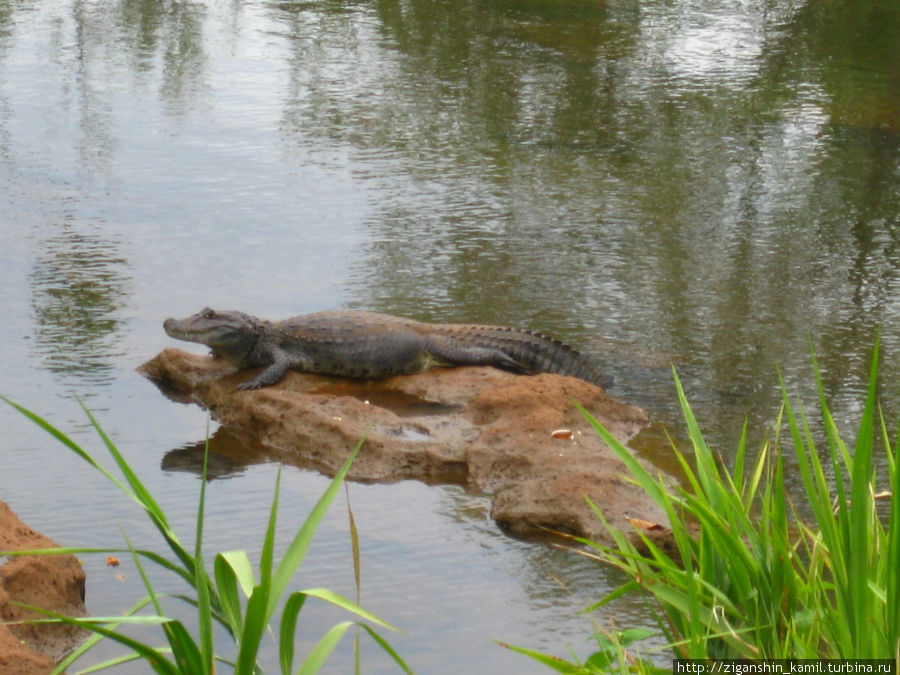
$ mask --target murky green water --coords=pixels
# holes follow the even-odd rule
[[[211,305],[277,318],[330,307],[362,307],[430,320],[501,322],[541,329],[596,352],[616,378],[613,395],[648,408],[655,419],[677,425],[670,366],[675,364],[709,436],[727,451],[745,416],[761,431],[777,410],[777,367],[791,389],[811,401],[809,346],[814,345],[840,422],[853,421],[872,341],[880,326],[885,352],[883,396],[896,410],[900,365],[900,6],[894,0],[725,2],[608,0],[455,2],[208,2],[0,1],[0,392],[37,409],[84,440],[91,438],[73,396],[91,406],[188,534],[198,485],[170,451],[197,443],[207,431],[203,412],[169,402],[132,370],[167,344],[160,321]],[[575,613],[619,581],[612,574],[564,553],[502,537],[487,517],[487,501],[452,487],[353,485],[351,497],[363,538],[363,603],[408,631],[395,644],[419,672],[529,672],[530,664],[489,642],[494,638],[565,653],[565,642],[584,655],[589,622]],[[33,526],[70,545],[117,542],[121,524],[135,541],[149,534],[141,519],[95,477],[9,410],[0,410],[0,495]],[[275,468],[265,465],[244,469],[226,466],[211,487],[210,549],[258,546]],[[299,583],[353,591],[345,517],[335,508]],[[89,562],[89,608],[98,615],[122,611],[143,593],[132,568],[120,582],[99,563]],[[282,527],[285,537],[326,484],[320,476],[288,471]],[[639,607],[619,606],[611,616],[619,627],[648,620]],[[322,609],[305,635],[308,640],[338,619]],[[363,659],[376,673],[390,669],[371,649]],[[335,657],[333,672],[347,672],[347,651]]]

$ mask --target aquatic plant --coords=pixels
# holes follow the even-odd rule
[[[596,650],[583,660],[571,653],[571,661],[531,649],[500,642],[498,644],[518,653],[526,656],[549,668],[565,675],[582,675],[622,673],[623,674],[637,672],[658,675],[671,672],[668,668],[659,668],[649,659],[638,654],[629,652],[629,648],[632,644],[651,636],[658,635],[657,631],[645,628],[631,628],[623,631],[613,630],[605,630],[595,623],[593,633],[588,640],[596,644]]]
[[[880,509],[879,499],[899,493],[900,473],[897,463],[898,438],[892,442],[877,398],[878,344],[873,353],[864,407],[852,450],[842,437],[827,404],[814,357],[813,361],[825,447],[817,447],[812,428],[802,408],[794,406],[782,380],[782,402],[772,438],[764,441],[754,461],[748,461],[746,422],[730,470],[717,458],[704,439],[676,373],[673,377],[690,441],[691,459],[671,443],[686,480],[682,487],[646,469],[630,451],[584,409],[582,413],[627,467],[634,480],[668,515],[674,547],[669,553],[640,532],[643,548],[607,524],[614,546],[578,539],[589,548],[587,554],[624,571],[630,580],[584,611],[593,611],[632,591],[645,593],[674,658],[900,658],[900,501],[892,499]],[[791,448],[803,486],[803,502],[793,503],[785,485],[783,448]],[[543,662],[561,672],[599,672],[587,662]],[[621,654],[619,670],[652,670],[650,661]],[[875,472],[877,453],[884,452],[884,472]],[[601,510],[592,504],[597,517],[606,523]]]
[[[263,637],[281,606],[277,644],[281,673],[314,673],[319,669],[348,630],[355,625],[370,635],[404,672],[412,671],[373,626],[396,631],[391,625],[329,589],[314,588],[288,593],[288,586],[307,551],[315,531],[339,489],[364,440],[359,442],[302,524],[277,564],[274,559],[275,530],[281,472],[279,468],[257,573],[245,551],[218,552],[214,559],[211,573],[205,566],[202,548],[206,478],[206,452],[204,458],[193,551],[183,545],[170,525],[164,512],[90,412],[82,407],[125,479],[121,480],[79,445],[40,416],[6,398],[0,397],[106,476],[122,492],[141,507],[170,548],[170,557],[148,550],[134,548],[126,536],[126,548],[84,548],[72,547],[6,552],[0,552],[0,556],[102,553],[131,555],[148,593],[123,616],[99,617],[66,617],[34,607],[28,608],[50,617],[34,622],[59,622],[84,627],[93,635],[59,664],[53,673],[63,672],[104,637],[120,643],[130,650],[126,654],[88,668],[86,673],[142,659],[157,673],[168,675],[210,675],[216,672],[216,661],[233,666],[235,675],[248,675],[262,672],[258,662]],[[341,608],[356,618],[333,625],[309,652],[295,671],[295,636],[299,615],[307,598],[318,598]],[[191,594],[173,596],[195,607],[197,618],[196,639],[181,621],[166,616],[160,601],[165,596],[154,590],[142,561],[150,562],[180,577],[191,588]],[[119,627],[136,624],[162,627],[167,646],[152,646],[118,631]],[[218,653],[214,644],[213,622],[222,625],[233,640],[237,655],[231,660]],[[353,540],[354,566],[358,570],[358,545]],[[150,605],[154,614],[137,614]],[[355,537],[351,513],[351,535]]]

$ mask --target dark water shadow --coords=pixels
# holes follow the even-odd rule
[[[248,465],[277,461],[279,456],[258,443],[254,443],[228,428],[220,427],[208,440],[207,476],[209,480],[231,478],[242,474]],[[207,440],[181,446],[165,453],[161,461],[161,469],[166,472],[185,472],[202,475],[204,456],[207,446]]]

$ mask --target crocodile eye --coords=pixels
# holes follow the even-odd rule
[[[214,318],[215,314],[214,310],[210,309],[211,308],[207,308],[202,311],[202,314],[203,318],[210,319]]]

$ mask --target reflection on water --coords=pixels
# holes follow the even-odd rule
[[[116,243],[89,232],[81,232],[75,227],[63,225],[58,233],[41,241],[30,279],[34,317],[35,348],[46,367],[55,372],[71,374],[92,385],[99,385],[108,380],[112,362],[119,353],[117,330],[120,324],[116,313],[128,299],[128,273],[125,260],[118,255]]]
[[[648,408],[655,419],[677,426],[670,367],[675,364],[712,444],[728,452],[745,416],[760,435],[778,410],[777,367],[791,390],[813,399],[808,349],[814,346],[839,423],[853,421],[876,328],[880,326],[885,354],[883,394],[889,410],[897,407],[900,339],[900,94],[899,5],[894,0],[726,2],[496,0],[492,2],[168,2],[125,0],[113,4],[41,1],[0,4],[0,233],[5,302],[0,357],[3,394],[47,401],[60,386],[94,394],[165,490],[183,476],[175,467],[196,467],[198,430],[160,396],[149,397],[131,369],[167,343],[159,322],[205,305],[237,307],[272,319],[342,304],[426,319],[528,326],[595,352],[616,381],[614,395]],[[411,508],[436,530],[457,516],[467,497],[428,497],[407,486],[402,499],[386,489],[369,503],[384,560],[402,568],[403,553],[421,564],[422,583],[445,597],[453,572],[474,567],[441,548],[441,563],[424,563],[416,542],[401,541]],[[512,613],[548,621],[531,632],[556,644],[569,630],[558,619],[570,607],[538,579],[561,562],[512,543],[501,555],[523,555],[528,583]],[[239,498],[253,483],[254,449],[232,444],[222,432],[214,436],[216,484]],[[38,510],[52,508],[40,480],[64,483],[67,476],[36,473],[3,445],[4,466],[23,476],[2,489]],[[484,543],[492,530],[463,517],[461,537]],[[471,594],[521,590],[492,577]],[[658,433],[640,448],[649,456],[663,443]],[[383,400],[399,410],[421,402]],[[167,458],[160,473],[158,453],[182,447]],[[57,504],[57,513],[84,514]]]
[[[79,62],[84,69],[82,81],[85,86],[94,86],[105,80],[100,70],[113,64],[125,63],[139,77],[158,68],[162,75],[159,85],[160,98],[167,106],[167,112],[183,113],[185,104],[190,96],[203,89],[205,56],[203,48],[206,8],[204,4],[195,2],[164,3],[153,0],[122,0],[112,8],[104,4],[75,3],[72,14],[78,43]]]
[[[189,444],[170,450],[164,454],[161,463],[162,471],[179,471],[192,473],[199,476],[203,474],[204,454],[208,452],[207,465],[207,476],[209,480],[234,477],[241,474],[248,465],[273,461],[272,453],[263,451],[259,446],[249,444],[240,436],[223,427],[211,435],[208,440]]]
[[[900,31],[900,13],[895,3],[888,0],[869,0],[852,6],[821,2],[810,2],[798,13],[798,23],[807,30],[802,34],[803,45],[808,51],[798,53],[808,67],[814,67],[821,84],[828,94],[826,104],[831,124],[856,127],[861,130],[900,132],[900,109],[897,105],[897,73],[900,68],[900,56],[896,48],[896,39]]]

